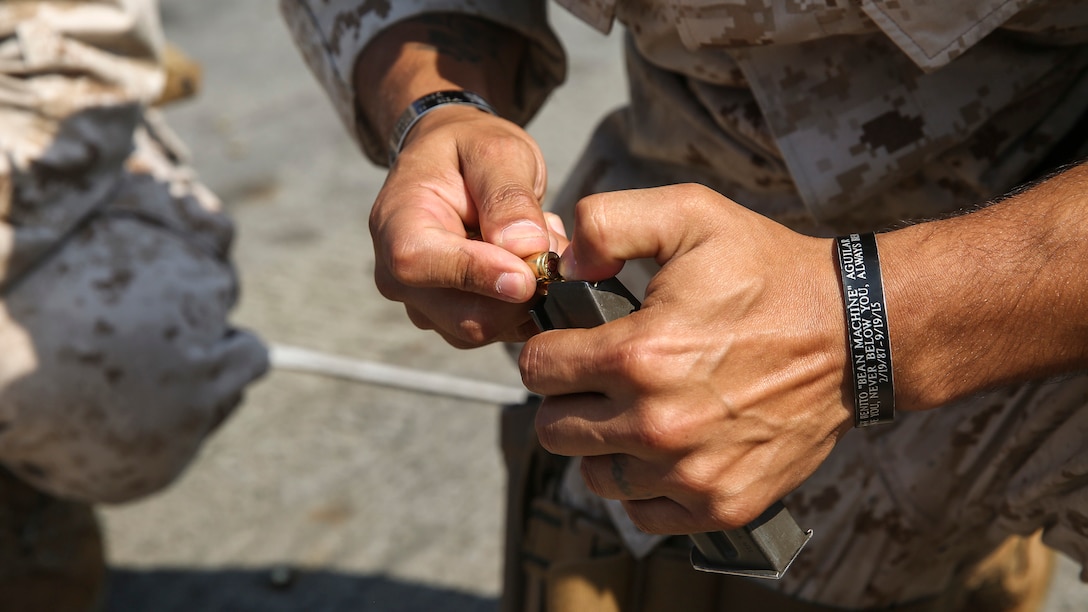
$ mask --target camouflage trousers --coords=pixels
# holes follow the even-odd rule
[[[1088,447],[1088,375],[1075,375],[1059,381],[1033,383],[996,391],[928,412],[899,414],[894,425],[849,431],[819,470],[783,500],[802,528],[814,530],[814,536],[783,580],[761,585],[798,600],[851,609],[878,608],[936,599],[966,580],[976,566],[1011,537],[1042,532],[1042,542],[1083,564],[1088,558]],[[601,124],[553,207],[569,223],[575,201],[590,193],[691,181],[706,184],[727,195],[733,195],[728,177],[703,175],[697,168],[670,165],[632,154],[628,144],[638,129],[627,110],[618,111]],[[744,203],[803,232],[825,233],[834,229],[802,224],[803,205],[782,195],[762,210],[759,200]],[[638,295],[656,269],[653,262],[635,261],[626,266],[620,278]],[[511,538],[526,542],[525,524],[513,524]],[[575,508],[591,520],[608,520],[592,508]],[[532,494],[520,502],[522,517],[532,515]],[[513,448],[533,442],[503,431]],[[615,602],[599,610],[638,610]],[[656,562],[628,565],[652,572]],[[530,486],[547,489],[555,484],[539,483]],[[548,507],[535,513],[554,514]]]
[[[0,389],[0,463],[32,486],[57,496],[87,502],[120,502],[163,488],[182,471],[206,437],[234,410],[246,385],[267,370],[266,350],[253,334],[233,328],[226,319],[237,297],[236,277],[228,259],[232,228],[216,200],[185,168],[179,148],[153,113],[136,104],[112,104],[73,113],[45,131],[54,137],[41,143],[8,143],[3,173],[8,180],[0,224]],[[0,113],[0,120],[19,126],[25,113]]]

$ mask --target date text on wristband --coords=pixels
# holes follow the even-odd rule
[[[874,233],[845,235],[835,239],[841,274],[846,315],[849,354],[853,376],[853,389],[855,408],[855,428],[892,422],[894,418],[894,392],[888,322],[876,241]]]

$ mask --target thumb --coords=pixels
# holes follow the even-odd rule
[[[546,173],[542,155],[533,141],[526,135],[522,137],[510,135],[492,139],[461,152],[464,179],[479,216],[479,226],[483,239],[522,257],[549,250],[549,229],[540,202],[544,192]]]
[[[616,275],[627,260],[653,257],[660,265],[698,245],[720,222],[713,211],[733,204],[721,195],[699,185],[689,184],[595,194],[579,201],[575,211],[575,224],[570,245],[561,258],[561,273],[564,278],[592,280],[599,280]]]

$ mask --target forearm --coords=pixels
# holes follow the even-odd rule
[[[522,37],[508,29],[477,18],[450,14],[431,14],[399,23],[378,37],[360,56],[355,66],[354,85],[361,110],[375,127],[383,142],[387,140],[399,115],[413,100],[432,92],[451,89],[467,89],[482,95],[504,116],[510,116],[514,102],[518,73],[527,45]]]
[[[1028,190],[974,213],[955,218],[916,225],[882,235],[879,241],[887,294],[898,406],[905,409],[928,409],[1001,385],[1063,374],[1088,367],[1088,251],[1088,164],[1083,164]]]

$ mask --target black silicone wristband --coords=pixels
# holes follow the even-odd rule
[[[894,392],[892,362],[887,313],[875,234],[867,233],[836,237],[836,245],[840,267],[847,324],[847,338],[853,376],[853,392],[855,403],[855,428],[892,422],[894,418]]]
[[[485,112],[495,115],[495,110],[479,95],[470,91],[448,90],[428,94],[412,102],[399,118],[391,134],[389,144],[389,165],[392,166],[398,156],[408,134],[418,121],[429,112],[441,106],[450,104],[465,105],[473,106]]]

